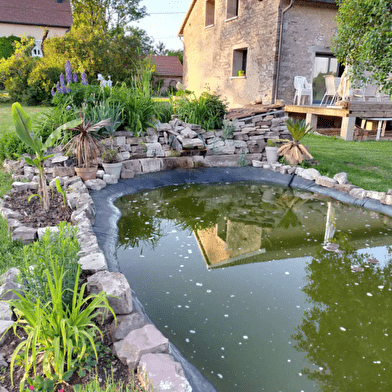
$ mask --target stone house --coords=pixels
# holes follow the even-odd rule
[[[72,13],[70,0],[1,0],[0,5],[0,37],[13,35],[18,36],[30,36],[34,38],[36,45],[33,49],[32,56],[37,56],[42,57],[43,54],[41,45],[44,39],[63,35],[70,29],[72,22]]]
[[[295,76],[305,76],[309,82],[318,75],[332,72],[338,74],[342,72],[330,49],[331,39],[336,31],[335,18],[337,14],[337,7],[334,0],[193,0],[178,33],[184,44],[184,84],[186,88],[199,94],[207,88],[227,99],[232,107],[248,104],[258,98],[265,104],[273,103],[277,100],[282,100],[286,103],[292,103],[295,92],[293,84]]]
[[[183,67],[178,57],[174,56],[151,56],[152,63],[155,63],[154,84],[156,84],[161,80],[160,92],[166,92],[170,86],[174,88],[178,82],[182,83],[183,79]]]

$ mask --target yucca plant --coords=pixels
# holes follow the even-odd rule
[[[279,155],[283,155],[286,159],[288,163],[293,164],[297,164],[302,162],[304,157],[313,158],[311,154],[307,150],[299,141],[314,129],[304,120],[298,122],[290,119],[286,121],[287,127],[292,137],[292,141],[287,140],[287,142],[279,148],[278,153]]]
[[[18,326],[27,334],[27,338],[20,343],[14,351],[11,360],[11,379],[13,383],[13,370],[16,360],[21,360],[24,368],[24,374],[19,389],[23,390],[26,379],[32,370],[35,377],[37,373],[37,364],[41,363],[43,372],[46,377],[60,383],[68,380],[83,361],[87,348],[92,347],[96,358],[98,360],[95,344],[96,335],[103,335],[92,319],[105,312],[111,312],[115,316],[104,292],[94,295],[85,296],[86,284],[78,288],[80,269],[80,265],[77,271],[71,305],[67,306],[63,301],[63,281],[64,275],[63,268],[57,268],[55,260],[51,260],[50,269],[45,269],[50,297],[46,303],[26,292],[22,295],[14,290],[19,299],[10,301],[18,318],[13,327],[15,335]]]
[[[111,121],[110,119],[106,119],[94,124],[90,121],[86,121],[83,114],[82,123],[72,128],[67,129],[71,132],[77,132],[75,134],[65,147],[67,153],[74,151],[76,156],[78,167],[83,167],[87,168],[96,163],[99,152],[98,136],[97,131],[104,127],[110,125]]]

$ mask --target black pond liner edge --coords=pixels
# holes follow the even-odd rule
[[[251,167],[222,167],[218,168],[178,169],[173,170],[139,175],[132,179],[121,180],[116,184],[107,186],[99,191],[91,191],[90,194],[93,200],[96,213],[93,229],[100,248],[104,253],[108,264],[109,271],[119,272],[119,265],[116,254],[118,235],[117,223],[121,216],[121,212],[114,206],[114,202],[122,196],[169,186],[191,184],[208,184],[246,182],[257,182],[304,190],[324,195],[345,203],[363,207],[392,217],[392,206],[384,205],[380,201],[372,199],[359,199],[352,197],[346,193],[317,185],[312,181],[306,180],[295,175],[283,174],[269,170]],[[183,366],[185,375],[194,392],[217,392],[209,381],[189,362],[174,345],[170,343],[171,353],[175,360]],[[132,289],[134,309],[142,313],[151,322],[143,307]]]

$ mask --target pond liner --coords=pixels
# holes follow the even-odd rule
[[[116,184],[108,186],[99,191],[91,191],[90,194],[93,200],[96,213],[93,229],[98,241],[100,249],[104,252],[108,265],[109,271],[119,272],[119,266],[116,254],[118,235],[117,223],[121,216],[120,211],[114,206],[114,202],[120,197],[138,192],[151,190],[167,186],[191,184],[206,184],[244,182],[261,182],[304,190],[324,195],[345,203],[352,204],[392,216],[392,206],[384,205],[379,201],[371,199],[358,199],[350,196],[346,193],[317,185],[312,181],[306,180],[295,175],[290,175],[252,167],[224,167],[217,168],[177,169],[166,171],[139,175],[132,179],[121,180]],[[194,392],[217,392],[209,381],[191,364],[185,358],[174,345],[170,342],[171,353],[176,361],[183,366],[185,374]],[[142,313],[151,322],[143,307],[133,291],[134,310]]]

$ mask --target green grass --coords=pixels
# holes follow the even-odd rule
[[[331,177],[340,172],[346,172],[351,183],[367,190],[382,191],[386,191],[392,188],[392,141],[364,141],[360,142],[354,141],[350,142],[337,138],[309,134],[300,142],[309,148],[310,152],[318,163],[315,167],[322,175],[327,175]]]
[[[12,113],[11,109],[12,103],[0,103],[0,135],[10,132],[14,132],[14,126],[12,118]],[[38,106],[22,106],[26,112],[32,119],[33,123],[36,118],[42,113],[48,111],[49,109],[48,107]]]

